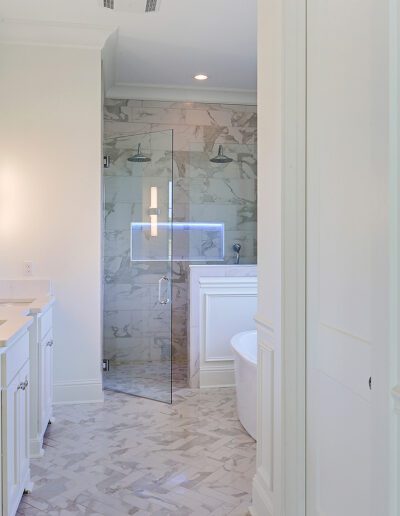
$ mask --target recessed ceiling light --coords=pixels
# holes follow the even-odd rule
[[[194,79],[201,81],[209,79],[208,78],[208,76],[203,74],[199,74],[194,76]]]

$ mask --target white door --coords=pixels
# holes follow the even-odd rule
[[[387,338],[387,262],[388,250],[386,238],[387,152],[387,31],[385,2],[380,0],[308,0],[307,41],[307,280],[307,516],[384,516],[388,514],[383,505],[377,513],[374,504],[377,493],[374,475],[376,451],[381,444],[377,438],[374,388],[380,381],[378,370],[379,346],[383,346]]]

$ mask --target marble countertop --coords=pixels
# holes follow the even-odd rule
[[[25,331],[33,322],[33,317],[17,314],[14,310],[0,309],[0,347],[4,347],[8,346],[11,342],[13,340]]]
[[[41,313],[47,310],[55,302],[55,298],[49,295],[35,298],[35,299],[30,298],[0,299],[0,347],[5,347],[16,337],[23,332],[32,324],[33,320],[32,315]]]
[[[40,313],[45,311],[54,304],[55,298],[50,295],[45,296],[39,296],[35,298],[28,297],[14,298],[8,298],[4,299],[0,298],[0,311],[5,310],[11,311],[17,314],[26,315],[31,315]]]

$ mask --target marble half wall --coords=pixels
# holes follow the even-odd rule
[[[189,265],[193,263],[233,264],[235,259],[232,247],[234,242],[241,243],[241,264],[255,264],[257,259],[257,119],[255,106],[106,99],[104,110],[104,154],[110,156],[110,167],[104,169],[105,211],[104,256],[104,356],[117,363],[141,362],[170,359],[169,342],[172,331],[172,351],[174,363],[188,363],[189,277]],[[172,289],[172,320],[170,308],[158,305],[158,281],[169,266],[164,262],[132,262],[130,254],[130,224],[148,219],[150,186],[158,186],[160,213],[168,213],[168,189],[172,187],[173,197],[172,221],[182,223],[218,223],[224,225],[223,260],[216,262],[221,255],[221,243],[212,232],[205,232],[201,239],[187,240],[187,256],[193,250],[204,262],[175,259],[171,265]],[[134,153],[138,143],[142,143],[142,152],[151,155],[152,161],[147,164],[131,164],[126,159]],[[218,144],[224,145],[224,153],[233,158],[232,163],[216,164],[209,161],[218,151]],[[173,244],[173,256],[182,257],[185,253],[184,244],[176,237]],[[167,143],[171,137],[171,148]]]

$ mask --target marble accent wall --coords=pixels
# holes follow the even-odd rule
[[[130,262],[130,222],[148,218],[148,199],[142,199],[151,185],[159,186],[160,202],[168,198],[166,180],[173,176],[173,222],[202,222],[223,223],[225,228],[225,255],[222,263],[234,263],[233,242],[242,244],[241,264],[255,264],[257,254],[257,202],[256,198],[257,166],[256,158],[257,124],[255,106],[106,99],[104,111],[104,153],[111,156],[111,167],[104,170],[105,193],[104,316],[105,357],[117,362],[160,360],[167,359],[170,327],[170,305],[161,309],[157,301],[159,277],[167,271],[165,262]],[[186,364],[188,359],[188,343],[187,326],[189,310],[188,291],[188,277],[189,265],[196,262],[174,260],[172,264],[172,332],[173,358],[175,363]],[[195,253],[203,255],[204,263],[216,263],[213,259],[219,255],[218,242],[211,234],[205,235]],[[138,166],[127,161],[140,140],[144,152],[152,155],[152,163]],[[208,160],[218,152],[218,144],[224,144],[224,153],[233,158],[233,163],[215,164]],[[147,134],[162,131],[164,136],[173,129],[173,154],[166,143]],[[174,248],[173,254],[182,256],[182,249]]]

